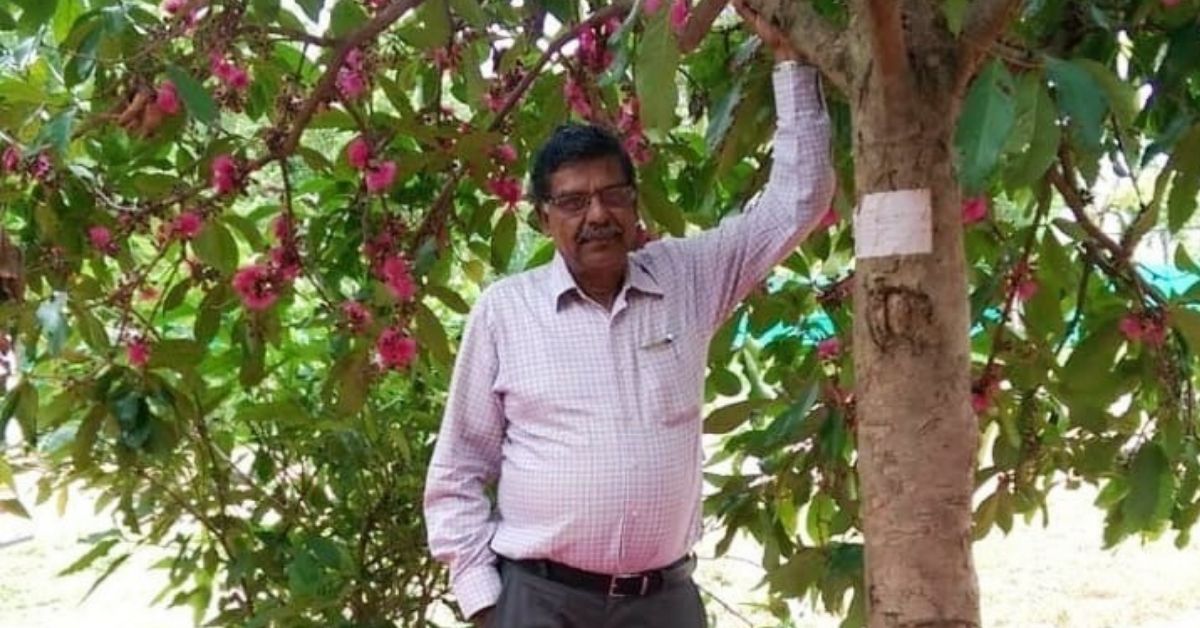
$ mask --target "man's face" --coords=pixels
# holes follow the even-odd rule
[[[623,174],[618,158],[600,158],[592,160],[569,163],[558,168],[550,177],[550,200],[540,204],[539,215],[543,230],[554,240],[556,247],[573,273],[591,275],[611,273],[618,276],[625,271],[628,253],[633,249],[636,236],[637,214],[636,192]]]

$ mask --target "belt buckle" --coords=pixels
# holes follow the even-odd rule
[[[650,579],[649,575],[641,574],[632,573],[628,574],[617,574],[611,577],[608,595],[611,597],[625,597],[633,595],[645,596],[649,586]],[[639,592],[635,594],[631,593],[624,593],[617,590],[623,580],[624,581],[634,580],[634,578],[641,581]]]

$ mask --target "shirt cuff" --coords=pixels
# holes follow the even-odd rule
[[[500,596],[501,590],[501,580],[498,572],[494,565],[488,564],[465,570],[454,579],[453,587],[460,609],[465,617],[469,619],[479,611],[496,604]]]
[[[773,83],[777,116],[781,123],[788,123],[805,114],[824,112],[824,102],[820,82],[820,73],[815,67],[792,61],[785,61],[776,65],[773,74]]]

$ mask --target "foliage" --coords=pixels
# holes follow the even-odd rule
[[[497,276],[545,263],[552,251],[516,210],[528,155],[562,120],[584,117],[614,126],[640,163],[641,210],[652,228],[675,235],[711,226],[761,189],[770,157],[770,65],[731,17],[722,17],[692,50],[695,20],[664,2],[606,6],[551,0],[513,5],[493,0],[168,0],[160,6],[127,0],[23,0],[0,7],[0,200],[0,327],[17,351],[15,385],[0,404],[0,427],[14,421],[48,466],[45,491],[82,481],[118,507],[127,540],[175,546],[167,598],[220,625],[378,625],[419,623],[446,594],[444,575],[427,557],[419,515],[421,487],[463,317],[479,289]],[[963,190],[978,197],[965,207],[978,413],[985,452],[978,472],[977,536],[1043,509],[1048,491],[1064,482],[1100,484],[1107,543],[1175,528],[1181,546],[1200,513],[1194,373],[1200,341],[1199,287],[1167,292],[1136,260],[1139,245],[1153,229],[1179,233],[1192,219],[1200,186],[1200,94],[1188,70],[1200,44],[1196,1],[1075,2],[1029,1],[965,95],[956,139]],[[785,599],[810,596],[860,622],[862,607],[849,292],[854,266],[848,217],[852,203],[851,111],[840,93],[828,94],[841,187],[828,221],[724,327],[710,348],[708,431],[727,435],[707,479],[715,490],[705,510],[729,532],[747,531],[763,544],[774,611],[786,614]],[[1117,181],[1138,191],[1132,202],[1113,204],[1120,234],[1100,228],[1092,188]],[[836,27],[847,19],[842,1],[812,3]],[[959,32],[967,2],[945,1],[946,27]],[[1200,274],[1183,245],[1173,255],[1177,272]],[[104,542],[89,559],[125,546]]]

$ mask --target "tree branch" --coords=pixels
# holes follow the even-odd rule
[[[969,8],[959,40],[959,72],[956,82],[957,87],[965,87],[976,72],[991,46],[1007,28],[1015,18],[1023,0],[975,0]]]
[[[848,49],[844,36],[827,20],[816,11],[808,0],[746,0],[746,5],[765,18],[786,28],[791,45],[823,74],[827,82],[843,93],[848,93],[851,73]]]
[[[712,25],[727,4],[729,0],[703,0],[690,12],[684,30],[679,39],[679,48],[682,53],[686,54],[695,49],[710,30]]]
[[[370,21],[341,41],[330,58],[325,72],[295,118],[286,137],[275,150],[250,165],[248,171],[256,170],[269,161],[285,158],[296,150],[302,135],[317,110],[335,91],[337,76],[349,53],[367,41],[372,40],[411,9],[419,5],[423,0],[398,0],[383,9]]]
[[[866,16],[871,42],[872,59],[879,72],[884,95],[888,100],[899,102],[907,98],[910,73],[908,62],[908,48],[904,35],[903,21],[900,3],[893,0],[866,0]]]

